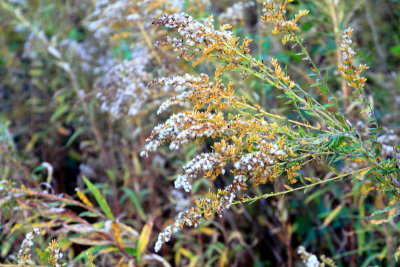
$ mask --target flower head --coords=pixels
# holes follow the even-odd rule
[[[355,51],[351,48],[352,42],[353,44],[351,37],[354,31],[352,28],[347,28],[344,32],[342,39],[342,43],[340,47],[341,52],[342,56],[343,65],[337,66],[341,72],[343,76],[348,82],[349,86],[361,92],[363,90],[365,83],[367,79],[361,76],[361,73],[368,68],[365,64],[361,64],[357,66],[354,61],[355,55],[356,55]]]

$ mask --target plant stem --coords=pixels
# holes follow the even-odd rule
[[[320,184],[322,184],[333,181],[339,180],[347,176],[357,173],[369,170],[373,167],[368,167],[345,174],[340,175],[329,179],[324,180],[308,185],[303,186],[296,188],[280,192],[273,193],[269,193],[259,196],[252,198],[247,199],[240,201],[233,202],[232,204],[241,204],[254,201],[261,199],[266,199],[272,197],[281,195],[285,195],[285,194],[301,190],[310,188]]]
[[[316,130],[327,133],[333,133],[311,125],[303,123],[297,121],[291,120],[283,116],[267,112],[267,111],[260,109],[257,108],[248,104],[238,101],[236,103],[242,106],[250,109],[255,110],[259,112],[264,115],[271,117],[289,122],[295,124],[308,128],[315,130]]]

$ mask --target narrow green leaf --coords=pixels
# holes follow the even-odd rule
[[[60,117],[68,110],[69,106],[65,105],[61,106],[59,106],[52,115],[50,119],[51,122],[54,122],[55,121]]]
[[[107,217],[108,218],[111,220],[115,220],[110,208],[105,199],[101,194],[99,190],[85,177],[83,177],[84,182],[95,198],[101,209]]]
[[[390,52],[395,55],[400,55],[400,45],[394,45],[396,46],[392,46],[390,49]]]
[[[139,215],[143,220],[147,220],[147,218],[146,213],[145,213],[138,197],[134,191],[128,188],[123,188],[123,190],[125,193],[131,200],[136,209],[139,214]]]
[[[322,107],[328,108],[331,107],[335,107],[335,105],[333,104],[326,104]]]
[[[342,209],[343,208],[343,204],[339,204],[341,205],[338,205],[335,209],[331,211],[327,217],[325,219],[323,223],[323,227],[325,227],[329,225],[338,215]]]
[[[329,92],[327,88],[323,87],[321,87],[318,89],[324,93],[328,93]]]
[[[72,145],[72,144],[79,136],[83,131],[82,129],[78,129],[78,130],[74,132],[68,140],[65,146],[68,147]]]

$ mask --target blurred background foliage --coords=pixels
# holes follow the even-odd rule
[[[46,264],[49,253],[44,250],[51,239],[57,239],[67,266],[82,266],[92,264],[96,266],[302,266],[296,250],[300,244],[317,255],[324,254],[332,258],[338,266],[396,266],[395,253],[399,244],[399,226],[397,218],[387,224],[373,225],[368,222],[371,211],[385,207],[385,194],[367,195],[369,184],[341,182],[303,192],[257,202],[246,206],[234,206],[226,215],[179,234],[156,255],[152,247],[164,224],[198,196],[189,196],[173,188],[171,178],[196,151],[207,151],[207,145],[186,149],[185,153],[160,152],[147,159],[140,158],[139,154],[151,129],[163,119],[155,115],[158,103],[169,94],[140,87],[130,98],[139,110],[119,117],[103,110],[101,94],[112,100],[114,91],[107,91],[111,85],[102,79],[115,77],[125,86],[124,76],[109,72],[114,66],[143,56],[145,75],[140,76],[144,85],[156,77],[188,72],[193,74],[201,72],[212,74],[217,62],[194,67],[166,51],[159,50],[152,44],[166,33],[151,24],[152,20],[165,12],[185,11],[200,19],[213,14],[218,24],[231,23],[236,35],[253,38],[252,49],[255,56],[265,60],[275,57],[284,63],[293,77],[307,86],[316,82],[309,78],[307,65],[288,47],[284,47],[258,19],[260,12],[258,4],[245,6],[233,15],[227,10],[238,1],[207,1],[201,0],[171,1],[130,1],[0,0],[0,262],[16,264],[18,251],[26,233],[39,226],[43,234],[36,238],[31,263]],[[358,60],[369,65],[367,91],[373,97],[379,121],[385,126],[384,131],[399,136],[400,84],[400,0],[305,0],[292,3],[293,13],[300,9],[309,9],[311,14],[302,22],[302,34],[313,57],[333,85],[340,88],[336,57],[338,41],[344,28],[351,26],[355,31]],[[235,79],[239,93],[270,110],[291,113],[283,99],[277,99],[274,89],[255,80],[231,76],[224,79]],[[308,172],[318,177],[327,177],[333,173],[321,164],[315,164]],[[194,192],[203,192],[205,180],[198,180]],[[274,190],[282,190],[282,185],[276,184]],[[114,6],[118,2],[123,8]],[[216,186],[224,182],[217,180]]]

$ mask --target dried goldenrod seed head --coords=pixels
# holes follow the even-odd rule
[[[351,37],[354,31],[352,28],[347,28],[344,32],[342,39],[342,44],[341,42],[340,48],[343,64],[338,67],[342,74],[344,78],[348,81],[348,85],[358,91],[362,91],[367,80],[366,78],[361,76],[361,74],[363,71],[368,69],[368,66],[361,64],[356,67],[354,60],[356,54],[352,47],[352,41]]]
[[[40,229],[35,227],[36,228],[33,228],[31,232],[27,233],[25,236],[25,238],[22,243],[21,246],[20,250],[18,252],[17,256],[18,260],[18,264],[25,264],[30,260],[31,256],[31,250],[34,244],[33,239],[37,236],[41,235],[41,233]]]
[[[234,26],[240,26],[244,25],[246,19],[246,15],[247,11],[251,8],[255,8],[256,4],[255,2],[238,2],[233,4],[233,5],[229,7],[222,13],[218,16],[218,21],[220,25],[228,24]]]
[[[60,249],[56,240],[52,240],[49,244],[46,250],[48,251],[50,255],[49,254],[48,263],[53,267],[59,267],[64,265],[61,262],[64,256]]]
[[[289,41],[294,41],[295,37],[294,32],[300,28],[297,23],[300,18],[307,15],[310,12],[307,10],[301,10],[295,15],[293,19],[287,19],[287,4],[293,1],[291,0],[267,0],[269,1],[260,0],[260,2],[263,6],[263,14],[261,20],[266,23],[270,24],[274,26],[274,28],[272,32],[274,35],[279,34],[285,34],[283,40],[282,38],[282,43],[285,44]]]
[[[134,58],[128,61],[124,61],[114,66],[97,82],[95,86],[98,91],[97,95],[96,95],[101,104],[100,108],[104,112],[110,113],[113,117],[118,118],[126,116],[134,116],[139,112],[142,105],[147,101],[149,93],[148,94],[147,85],[151,78],[150,74],[146,70],[146,66],[150,59],[148,57],[148,50],[144,51],[137,51]]]

